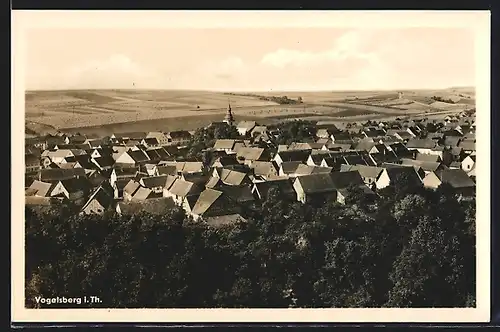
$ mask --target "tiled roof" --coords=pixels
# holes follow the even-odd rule
[[[474,181],[461,169],[444,169],[435,173],[441,181],[450,185],[455,188],[463,188],[474,187],[475,185]]]
[[[158,176],[154,176],[144,177],[141,180],[145,187],[148,188],[163,187],[166,185],[167,179],[167,175],[162,175]]]

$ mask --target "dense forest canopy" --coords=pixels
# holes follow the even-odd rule
[[[413,186],[400,178],[399,186],[382,189],[374,202],[368,202],[354,190],[344,206],[334,202],[320,201],[305,205],[288,199],[276,188],[271,188],[264,202],[244,215],[246,221],[220,227],[209,226],[202,221],[193,221],[180,209],[173,209],[163,215],[142,214],[130,216],[120,216],[111,211],[104,215],[75,215],[57,208],[43,211],[26,206],[26,306],[38,307],[34,297],[41,295],[47,298],[63,294],[99,296],[103,303],[87,305],[97,307],[130,308],[264,307],[273,308],[304,307],[456,307],[475,306],[475,201],[460,200],[449,187],[442,185],[436,192]]]

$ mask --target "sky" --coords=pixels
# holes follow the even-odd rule
[[[101,29],[35,28],[26,33],[26,90],[84,89],[178,89],[236,91],[279,91],[405,89],[445,88],[459,86],[475,86],[474,31],[461,28],[391,28],[351,29],[329,28],[220,28],[216,29],[160,28],[119,28]]]

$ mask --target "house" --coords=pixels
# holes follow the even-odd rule
[[[148,176],[155,176],[159,175],[157,172],[158,164],[148,163],[147,164],[141,165],[139,168],[141,172],[145,172]],[[166,175],[165,173],[164,175]]]
[[[84,178],[71,178],[54,182],[55,186],[51,189],[50,196],[57,197],[64,197],[69,200],[74,201],[80,200],[85,197],[90,193],[92,186],[88,179]]]
[[[414,153],[414,151],[413,150],[409,150],[405,145],[399,142],[397,143],[391,143],[386,145],[389,151],[390,151],[394,154],[397,159],[404,158],[408,158],[413,157]]]
[[[288,151],[293,150],[314,150],[314,149],[318,150],[322,149],[322,148],[324,144],[313,142],[292,142],[288,147],[286,150]]]
[[[205,184],[205,187],[208,188],[212,188],[214,189],[220,186],[224,185],[224,184],[220,178],[221,177],[215,176],[210,176],[208,180]]]
[[[25,157],[25,171],[27,174],[31,173],[35,173],[39,171],[41,168],[41,161],[39,157],[32,154],[26,154]]]
[[[337,171],[340,170],[341,165],[345,162],[345,159],[340,155],[331,155],[327,156],[323,156],[323,158],[319,166],[324,167],[328,167],[332,168],[333,171]]]
[[[476,151],[475,142],[475,140],[462,140],[458,145],[458,147],[462,149],[466,154],[469,154],[475,151]]]
[[[329,174],[315,174],[299,177],[297,177],[293,183],[293,187],[296,193],[296,198],[298,202],[304,203],[308,202],[316,196],[321,195],[329,194],[333,194],[336,192],[336,188]]]
[[[460,164],[462,170],[468,173],[469,172],[475,168],[476,162],[476,156],[474,155],[469,155],[465,157]]]
[[[123,189],[122,192],[123,197],[124,201],[128,201],[132,200],[133,195],[135,194],[137,190],[141,187],[141,184],[137,181],[134,179],[130,179]]]
[[[329,129],[335,132],[339,131],[335,121],[318,121],[316,124],[316,128],[321,129]]]
[[[26,190],[26,196],[50,197],[52,195],[50,195],[52,191],[56,184],[57,183],[44,182],[36,180],[34,180],[31,184]]]
[[[175,202],[170,198],[162,198],[153,198],[141,201],[118,202],[116,206],[116,212],[121,215],[132,215],[144,212],[155,215],[163,215],[175,208]]]
[[[252,192],[252,186],[246,185],[240,185],[236,186],[230,185],[221,185],[223,186],[218,186],[216,190],[223,192],[231,201],[241,206],[248,205],[246,206],[251,206],[251,203],[255,202],[255,198]]]
[[[393,136],[399,140],[407,142],[408,141],[411,139],[415,138],[417,135],[409,128],[406,129],[408,130],[399,130],[395,132]]]
[[[117,167],[115,168],[116,176],[117,180],[127,179],[131,179],[135,178],[139,170],[139,168],[135,167]]]
[[[369,166],[367,165],[374,163],[372,164],[376,165],[376,163],[372,161],[367,162],[367,159],[370,158],[369,155],[364,157],[363,155],[359,154],[347,154],[343,156],[346,165],[364,165]]]
[[[117,139],[122,139],[129,140],[140,141],[147,136],[147,133],[145,132],[129,132],[127,133],[119,133],[111,135],[111,137],[110,137],[112,140]]]
[[[191,212],[191,214],[195,220],[202,218],[222,216],[230,215],[235,214],[239,214],[240,210],[239,206],[233,202],[230,198],[221,191],[208,188],[201,192]]]
[[[324,144],[322,148],[321,149],[325,151],[335,151],[340,152],[347,151],[351,149],[353,143],[337,143],[329,142],[325,144]]]
[[[94,170],[98,169],[98,166],[93,162],[91,157],[88,155],[79,155],[81,156],[77,156],[69,157],[65,158],[59,165],[66,163],[75,163],[73,167],[73,168],[77,168],[80,167],[85,169],[86,170]]]
[[[299,164],[295,171],[295,173],[289,174],[287,175],[290,177],[295,177],[313,174],[322,173],[330,173],[334,170],[330,167],[312,166],[307,165],[300,163],[302,164]]]
[[[227,153],[234,153],[235,144],[239,141],[232,139],[217,139],[214,144],[213,149],[215,151],[224,151]]]
[[[123,153],[116,159],[115,163],[118,165],[126,167],[137,166],[141,164],[143,164],[149,161],[149,158],[146,153],[142,150],[135,150],[129,149],[129,150],[124,153]]]
[[[160,162],[162,158],[161,157],[158,149],[149,148],[144,151],[144,152],[148,157],[149,160],[147,161],[150,163],[155,163],[155,164]]]
[[[49,158],[52,162],[56,163],[60,163],[61,162],[66,158],[75,156],[75,155],[72,150],[66,149],[62,149],[60,150],[46,150],[41,154],[43,155],[40,156]]]
[[[280,164],[278,172],[278,176],[284,177],[288,177],[293,176],[295,175],[299,165],[303,164],[302,162],[298,161],[288,161]]]
[[[251,131],[251,136],[255,138],[256,137],[260,135],[264,135],[270,137],[270,134],[268,130],[267,126],[260,125],[256,125]]]
[[[441,162],[443,161],[440,155],[434,154],[424,154],[420,153],[416,152],[418,153],[415,156],[415,160],[423,161],[428,162]]]
[[[410,140],[406,143],[406,148],[409,150],[415,150],[421,153],[431,153],[431,150],[436,147],[436,142],[430,139],[419,139],[415,138]]]
[[[238,132],[241,136],[246,136],[246,135],[251,133],[251,132],[256,126],[256,122],[254,121],[240,121],[236,127],[236,128]]]
[[[239,164],[236,154],[231,154],[229,155],[224,153],[224,155],[215,157],[213,161],[210,166],[212,168],[216,167],[217,168],[222,168],[229,165],[234,165]]]
[[[352,186],[363,188],[367,188],[359,172],[357,171],[345,171],[343,172],[333,172],[329,174],[333,182],[337,189],[345,189]]]
[[[268,193],[271,188],[275,188],[279,191],[282,196],[293,199],[295,195],[295,191],[293,185],[292,179],[284,178],[286,179],[278,179],[269,181],[254,183],[252,187],[251,191],[255,198],[262,201],[266,200]]]
[[[202,162],[176,162],[175,164],[177,171],[178,174],[200,174],[204,172],[204,166]]]
[[[350,143],[353,141],[351,133],[348,131],[337,131],[339,132],[332,133],[330,137],[332,143],[341,143],[346,142]]]
[[[386,131],[384,129],[380,128],[367,128],[361,132],[367,138],[373,138],[382,137],[386,135]]]
[[[172,198],[176,204],[181,205],[186,197],[193,195],[198,195],[202,192],[202,187],[192,182],[190,182],[177,178],[169,187],[166,185],[163,190],[163,197],[172,197]]]
[[[152,176],[142,177],[139,181],[140,185],[151,190],[155,193],[163,194],[163,190],[167,183],[168,176],[166,175],[163,175],[159,176]]]
[[[102,156],[100,152],[100,149],[89,149],[85,150],[87,155],[91,158],[98,158]]]
[[[240,163],[244,163],[248,165],[256,161],[267,161],[270,159],[270,155],[269,150],[263,148],[251,147],[242,147],[237,150],[236,155],[237,159]]]
[[[45,148],[49,148],[50,149],[54,147],[59,144],[69,144],[69,138],[67,137],[56,136],[48,135],[45,140]]]
[[[169,132],[166,136],[167,138],[168,144],[177,145],[185,145],[189,142],[191,138],[191,134],[189,131],[181,130],[179,131],[173,131]]]
[[[386,157],[395,157],[395,155],[390,151],[386,145],[379,143],[378,143],[373,146],[367,151],[370,155],[380,155]]]
[[[113,196],[108,193],[104,188],[100,186],[93,193],[89,198],[82,208],[81,211],[82,214],[97,214],[101,215],[107,210],[113,206],[114,201]]]
[[[339,132],[338,128],[333,125],[332,125],[325,128],[318,128],[316,134],[317,137],[320,138],[329,138],[334,134]]]
[[[463,133],[459,130],[456,129],[456,125],[452,123],[442,128],[441,132],[442,132],[444,136],[449,137],[455,137],[459,138],[463,136]]]
[[[264,179],[268,179],[269,178],[278,176],[278,171],[275,164],[273,162],[265,161],[254,161],[250,166],[253,171],[254,176],[260,177]]]
[[[223,168],[221,171],[220,176],[219,176],[221,180],[224,184],[231,185],[236,185],[248,184],[252,183],[247,173],[237,171]]]
[[[108,143],[103,140],[104,139],[88,139],[84,142],[92,148],[96,149],[101,148]]]
[[[155,138],[158,143],[156,144],[159,146],[165,146],[169,144],[169,142],[167,136],[162,132],[157,131],[155,132],[149,132],[144,139]]]
[[[121,155],[129,150],[129,147],[128,147],[124,145],[113,145],[112,148],[112,158],[116,161]]]
[[[298,177],[294,180],[293,184],[296,194],[297,201],[304,203],[308,202],[315,197],[319,196],[324,197],[331,198],[337,201],[339,197],[337,194],[339,190],[347,189],[350,186],[357,186],[366,188],[366,187],[360,175],[356,170],[352,172],[339,172],[314,174]],[[344,195],[340,195],[340,203],[342,202]]]
[[[340,172],[344,172],[357,171],[360,175],[364,183],[371,188],[376,182],[379,177],[384,170],[383,168],[379,167],[360,165],[342,165]]]
[[[273,159],[273,160],[277,165],[279,168],[283,162],[295,162],[306,163],[308,158],[311,153],[311,150],[288,150],[286,151],[282,151],[277,153]]]
[[[446,169],[435,172],[432,172],[426,175],[423,181],[424,187],[432,189],[437,189],[443,182],[449,185],[453,188],[459,193],[465,196],[473,196],[475,193],[475,184],[473,180],[467,175],[467,173],[460,169]]]
[[[176,165],[155,165],[156,175],[177,175],[177,169]]]
[[[358,141],[354,146],[354,150],[360,151],[364,151],[369,152],[374,147],[378,144],[372,140],[374,139],[369,138],[365,138]]]
[[[115,160],[110,156],[101,156],[103,157],[93,158],[90,160],[96,165],[99,170],[103,170],[110,169],[114,166],[115,162]]]
[[[434,172],[446,168],[441,162],[426,161],[403,158],[402,160],[401,158],[401,165],[404,166],[412,166],[416,168],[421,168],[426,174],[430,172]]]
[[[160,143],[158,139],[155,137],[149,137],[141,140],[140,144],[148,148],[160,147]]]
[[[159,160],[161,161],[164,160],[168,160],[172,158],[171,153],[171,152],[175,154],[176,153],[180,150],[176,149],[178,148],[174,146],[172,147],[166,147],[152,148],[148,148],[147,151],[153,151],[159,156]]]
[[[392,184],[398,183],[399,179],[403,178],[407,181],[409,185],[413,185],[418,186],[422,184],[421,179],[414,167],[407,167],[399,165],[390,165],[386,163],[380,166],[385,169],[379,176],[376,182],[376,189],[382,189]]]
[[[81,168],[76,168],[64,169],[58,168],[54,169],[48,168],[46,169],[41,169],[38,174],[39,174],[39,181],[48,182],[58,181],[68,179],[81,177],[85,177],[86,175],[85,169]]]
[[[325,153],[318,153],[310,154],[306,162],[306,165],[313,166],[321,166],[322,163],[325,158],[331,157],[331,155],[329,152],[325,151],[323,152]]]
[[[150,189],[140,186],[139,187],[132,196],[131,201],[144,201],[149,199],[158,198],[162,197],[162,194],[157,193]]]

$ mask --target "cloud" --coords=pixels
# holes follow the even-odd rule
[[[349,63],[350,60],[356,60],[371,62],[376,55],[372,53],[362,51],[360,45],[360,33],[355,31],[351,31],[344,34],[333,43],[332,47],[324,51],[320,52],[303,51],[288,49],[281,49],[264,55],[261,60],[261,64],[283,68],[290,66],[300,67],[321,66],[330,63]]]
[[[420,28],[416,29],[390,29],[352,30],[330,40],[323,36],[314,49],[287,47],[263,50],[260,56],[257,52],[259,45],[252,46],[252,52],[245,51],[244,46],[233,49],[234,53],[223,58],[218,55],[191,52],[173,56],[183,56],[181,60],[169,63],[168,55],[157,57],[156,63],[149,56],[139,61],[128,54],[113,54],[79,64],[72,68],[46,68],[42,65],[29,72],[30,84],[50,88],[137,88],[227,90],[326,90],[427,88],[474,84],[473,35],[458,29],[442,29]],[[276,41],[267,40],[261,45],[274,45]]]

